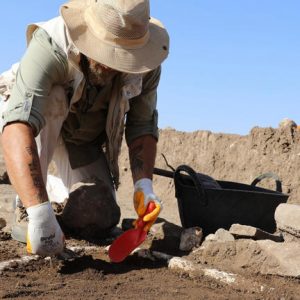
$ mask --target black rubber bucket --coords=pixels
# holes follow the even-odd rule
[[[281,203],[285,203],[288,198],[287,194],[282,193],[281,182],[276,174],[270,173],[263,174],[257,178],[249,185],[235,182],[223,181],[216,181],[210,177],[196,172],[190,167],[185,165],[181,165],[173,172],[155,168],[154,174],[174,178],[175,188],[175,195],[177,199],[181,222],[183,227],[187,228],[197,226],[201,227],[205,235],[213,233],[220,228],[229,229],[232,224],[236,223],[253,226],[272,233],[276,230],[276,225],[274,215],[277,206]],[[276,185],[276,191],[258,187],[255,185],[265,178],[274,178]]]

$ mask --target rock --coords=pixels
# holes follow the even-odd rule
[[[154,223],[150,229],[150,233],[157,239],[164,239],[167,237],[174,237],[180,239],[181,234],[183,230],[183,228],[179,226],[169,222],[164,219],[160,218],[158,218],[155,224]]]
[[[191,251],[193,248],[201,246],[200,245],[203,237],[203,233],[201,228],[199,227],[193,227],[185,229],[184,229],[181,234],[180,241],[179,249],[182,251]]]
[[[228,231],[222,228],[218,229],[215,233],[215,236],[218,242],[219,241],[233,241],[235,240],[233,235]]]
[[[62,213],[61,218],[63,225],[73,233],[87,239],[91,239],[105,237],[116,224],[118,224],[120,217],[120,209],[116,202],[109,186],[101,180],[96,179],[92,179],[87,182],[82,182],[74,185]]]
[[[250,238],[256,240],[262,240],[267,239],[272,240],[276,242],[281,242],[283,241],[283,237],[284,236],[280,235],[271,234],[260,229],[251,226],[238,224],[234,224],[230,227],[229,232],[236,238]]]
[[[210,234],[205,237],[205,241],[217,241],[217,238],[215,234]]]
[[[300,278],[300,243],[295,242],[291,243],[278,243],[267,240],[262,241],[257,241],[260,247],[267,255],[267,259],[261,266],[260,270],[261,274],[267,274],[284,276]]]
[[[173,223],[169,222],[162,218],[158,218],[155,224],[150,228],[149,241],[151,240],[151,250],[163,252],[170,255],[177,255],[180,251],[179,247],[180,243],[180,238],[183,228]]]
[[[280,120],[279,127],[279,128],[290,127],[295,127],[296,129],[297,125],[296,122],[290,119],[286,118],[284,118],[281,122]]]
[[[280,204],[276,209],[275,214],[275,218],[277,226],[277,229],[282,232],[285,232],[298,238],[300,238],[300,205],[294,204]]]
[[[233,235],[228,231],[222,228],[220,228],[214,233],[216,234],[210,234],[206,236],[204,241],[201,246],[205,247],[210,244],[213,243],[222,243],[235,241],[235,239]]]
[[[288,242],[279,243],[268,240],[262,240],[256,241],[249,239],[239,239],[234,242],[211,242],[207,241],[194,251],[192,253],[190,258],[200,264],[206,264],[212,266],[217,266],[235,272],[241,271],[256,274],[260,273],[264,275],[269,274],[290,277],[300,278],[300,243],[286,243]]]

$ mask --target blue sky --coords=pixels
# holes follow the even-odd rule
[[[246,134],[255,126],[266,127],[276,127],[282,119],[288,117],[300,123],[299,109],[300,91],[300,0],[202,0],[151,0],[151,14],[162,21],[169,31],[171,40],[170,55],[163,65],[163,72],[158,96],[159,126],[163,128],[169,126],[182,131],[209,130],[215,132]],[[26,1],[10,0],[1,2],[0,33],[1,38],[0,57],[0,72],[6,70],[13,63],[19,60],[25,49],[25,28],[28,23],[45,20],[57,15],[59,6],[65,2],[57,0],[46,1],[30,0]]]

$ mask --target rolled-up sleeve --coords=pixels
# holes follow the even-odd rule
[[[161,71],[160,65],[158,68],[144,75],[143,82],[142,91],[140,95],[130,100],[130,109],[127,114],[126,120],[125,135],[126,141],[128,145],[135,139],[141,136],[146,135],[151,135],[158,139],[158,113],[156,108],[157,102],[157,88],[159,84],[160,77]]]
[[[33,129],[36,136],[45,124],[45,120],[43,116],[48,103],[50,91],[53,85],[62,83],[66,80],[68,66],[67,59],[65,54],[44,30],[40,28],[35,31],[31,41],[20,63],[16,77],[16,81],[9,98],[6,110],[2,114],[3,127],[8,123],[18,121],[28,123]]]

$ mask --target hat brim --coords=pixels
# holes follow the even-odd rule
[[[97,38],[87,26],[84,16],[84,12],[87,7],[87,1],[71,1],[61,7],[60,12],[65,23],[69,34],[72,41],[79,51],[88,57],[111,68],[122,72],[131,73],[141,73],[148,72],[156,68],[165,60],[168,55],[169,49],[169,37],[167,32],[160,21],[153,18],[150,19],[149,26],[149,38],[143,47],[130,49],[121,47],[117,45],[113,45]]]

